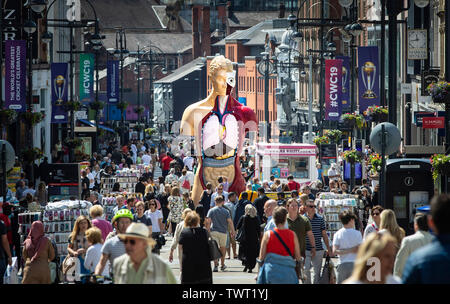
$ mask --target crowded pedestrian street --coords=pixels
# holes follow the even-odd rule
[[[316,285],[383,285],[450,284],[450,0],[338,0],[334,1],[316,0],[132,0],[0,0],[0,293],[5,286],[52,285],[52,289],[99,285],[119,290],[121,285],[160,284],[168,302],[191,303],[200,300],[215,302],[232,300],[270,302],[280,299],[276,288],[307,288]]]

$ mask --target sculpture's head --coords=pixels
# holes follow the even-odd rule
[[[235,71],[233,71],[233,66],[231,60],[227,59],[222,55],[214,57],[210,64],[209,75],[212,82],[214,91],[219,95],[227,95],[235,83]],[[226,89],[230,87],[229,91]]]

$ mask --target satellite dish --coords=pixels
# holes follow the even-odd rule
[[[372,131],[370,135],[370,143],[374,150],[378,153],[382,154],[382,126],[385,125],[385,155],[390,155],[398,151],[401,141],[401,136],[400,132],[396,126],[391,123],[385,122],[377,125]]]
[[[9,142],[4,140],[0,140],[0,173],[4,173],[2,171],[2,167],[1,165],[3,160],[2,157],[2,150],[3,144],[5,145],[6,149],[6,171],[8,171],[12,169],[15,163],[15,152],[12,146]]]

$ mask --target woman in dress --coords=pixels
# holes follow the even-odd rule
[[[212,284],[212,273],[208,241],[208,232],[203,228],[199,228],[200,216],[195,212],[188,212],[184,220],[186,228],[184,228],[180,235],[179,242],[180,251],[182,252],[182,261],[181,284]]]
[[[180,191],[178,187],[173,187],[171,193],[171,194],[168,198],[168,206],[170,211],[169,218],[170,218],[171,230],[170,230],[172,234],[174,233],[177,225],[181,220],[182,211],[185,209],[184,206],[183,201],[180,195]]]
[[[161,210],[163,214],[163,222],[167,227],[168,223],[168,218],[170,211],[168,207],[168,197],[170,196],[171,190],[171,186],[169,185],[165,185],[163,192],[162,192],[157,196],[157,200],[160,202]]]
[[[186,208],[182,213],[182,220],[177,226],[172,241],[170,248],[169,258],[169,262],[171,262],[172,264],[173,258],[173,253],[177,247],[178,245],[178,256],[180,268],[181,271],[182,259],[182,253],[180,250],[179,243],[178,243],[180,235],[183,229],[186,228],[184,220],[189,212],[192,212],[192,210],[188,208]]]
[[[67,250],[70,255],[76,257],[80,260],[80,274],[89,274],[89,272],[84,266],[84,262],[86,251],[89,247],[87,239],[85,234],[88,229],[92,227],[91,221],[85,216],[79,216],[76,220],[73,230],[69,238],[69,242]]]
[[[256,258],[258,257],[259,249],[260,225],[259,220],[257,216],[257,209],[250,204],[245,205],[245,215],[240,218],[236,228],[242,236],[239,246],[239,258],[242,262],[245,267],[243,271],[251,273],[256,264]]]
[[[44,236],[44,224],[40,221],[33,222],[27,238],[24,243],[23,253],[22,253],[25,264],[23,271],[23,277],[22,284],[51,284],[51,280],[49,262],[55,258],[55,252],[50,240]]]
[[[213,193],[212,188],[212,184],[208,182],[206,186],[206,190],[204,190],[201,196],[199,204],[203,205],[204,211],[204,216],[206,216],[209,210],[211,202],[211,197]]]

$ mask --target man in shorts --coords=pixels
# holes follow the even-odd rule
[[[225,262],[226,248],[228,227],[230,230],[230,237],[234,239],[235,233],[234,226],[229,212],[224,206],[224,196],[217,196],[215,199],[215,207],[211,208],[208,212],[205,221],[205,225],[206,229],[210,232],[212,238],[217,242],[219,247],[222,254],[221,261],[221,270],[225,271],[226,267]],[[214,272],[218,272],[218,266],[219,262],[218,260],[214,260]]]

